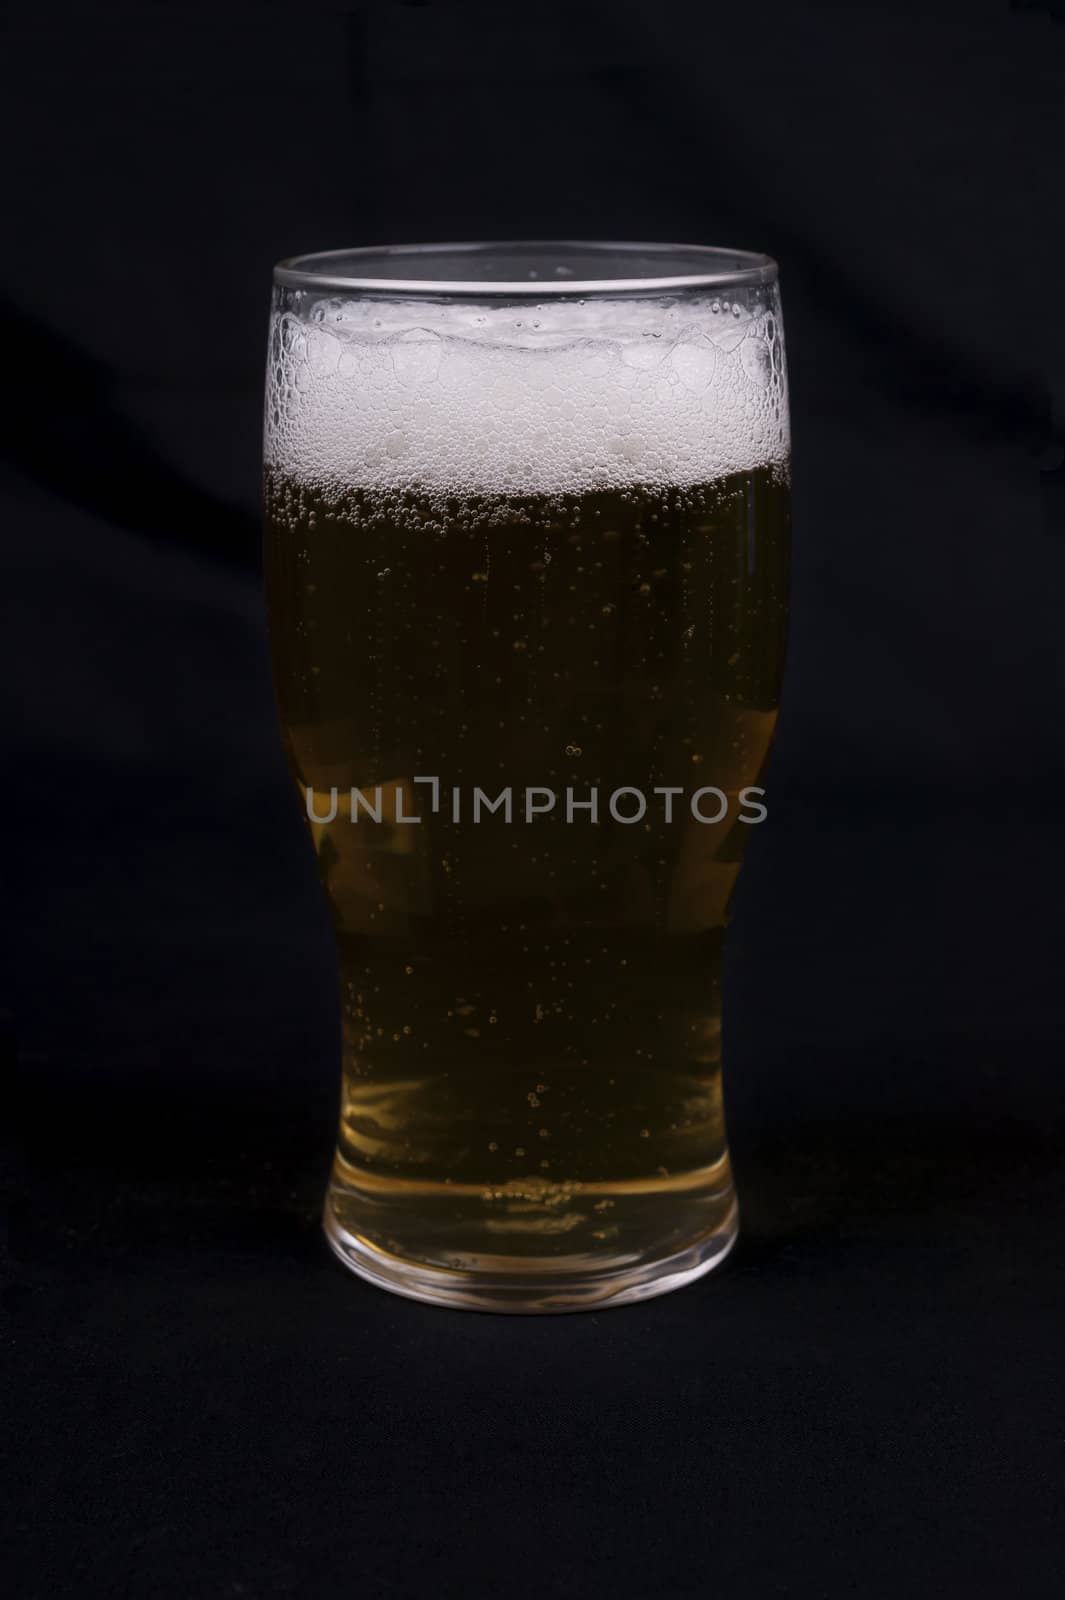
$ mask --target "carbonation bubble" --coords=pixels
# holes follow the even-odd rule
[[[746,338],[740,348],[741,362],[748,379],[758,387],[764,389],[772,380],[773,370],[769,346],[765,339],[752,334]]]

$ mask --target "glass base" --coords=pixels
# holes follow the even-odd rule
[[[668,1293],[704,1276],[724,1261],[738,1237],[738,1209],[733,1199],[720,1226],[682,1251],[662,1258],[619,1261],[586,1273],[572,1270],[551,1272],[549,1262],[528,1262],[522,1271],[432,1268],[390,1255],[344,1230],[327,1202],[323,1224],[329,1246],[344,1265],[374,1285],[404,1297],[447,1308],[501,1313],[536,1314],[608,1309]]]

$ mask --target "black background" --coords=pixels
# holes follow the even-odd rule
[[[3,387],[8,395],[3,670],[11,1104],[22,1111],[7,1341],[16,1419],[5,1449],[18,1596],[533,1595],[1049,1595],[1062,1550],[1062,829],[1063,372],[1061,158],[1065,153],[1065,28],[1058,4],[728,4],[50,4],[15,8],[7,43]],[[792,387],[796,537],[792,647],[766,826],[753,842],[734,924],[727,993],[727,1097],[746,1232],[728,1268],[677,1296],[601,1316],[507,1320],[428,1310],[369,1289],[332,1263],[316,1226],[335,1122],[337,1026],[328,925],[274,725],[257,560],[261,375],[271,263],[294,251],[420,238],[654,237],[764,248],[781,261]]]

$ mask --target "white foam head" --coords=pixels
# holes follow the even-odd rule
[[[789,431],[782,341],[775,292],[763,290],[757,303],[745,305],[708,294],[669,301],[594,297],[525,307],[411,300],[334,299],[317,301],[309,320],[288,310],[274,313],[266,411],[266,457],[269,464],[324,492],[354,487],[391,491],[408,489],[453,495],[492,493],[571,493],[598,488],[689,486],[760,466],[786,465]]]

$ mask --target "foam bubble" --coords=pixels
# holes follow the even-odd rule
[[[320,300],[308,320],[287,309],[276,310],[271,331],[265,431],[267,463],[312,487],[327,489],[415,490],[460,495],[516,491],[551,494],[637,486],[687,486],[761,466],[785,466],[789,443],[787,400],[777,309],[765,296],[754,306],[692,298],[668,303],[635,299],[548,302],[541,306],[474,307],[461,302]]]

